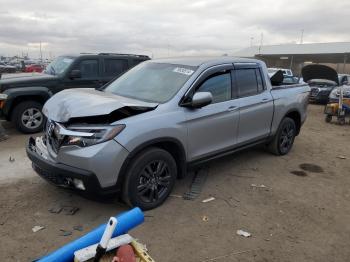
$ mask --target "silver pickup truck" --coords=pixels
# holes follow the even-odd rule
[[[46,102],[42,111],[48,119],[44,137],[31,138],[27,147],[27,154],[32,161],[34,170],[41,176],[56,185],[94,194],[120,192],[126,203],[146,210],[154,208],[163,203],[173,188],[176,178],[184,176],[188,167],[259,144],[265,144],[275,155],[283,155],[288,153],[305,120],[310,88],[305,84],[272,87],[265,64],[260,60],[225,57],[216,58],[184,58],[162,59],[143,62],[100,90],[88,89],[75,89],[65,90],[55,95]]]

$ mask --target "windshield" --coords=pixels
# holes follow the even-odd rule
[[[49,64],[46,68],[44,72],[44,73],[53,75],[57,75],[61,74],[70,66],[74,59],[71,57],[64,57],[60,56],[62,57],[58,57]]]
[[[162,63],[144,62],[135,67],[124,74],[109,85],[107,87],[104,91],[113,93],[117,95],[123,96],[149,102],[164,103],[173,97],[196,70],[196,67],[187,66]]]

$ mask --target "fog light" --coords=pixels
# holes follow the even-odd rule
[[[73,179],[73,182],[74,186],[78,189],[84,190],[86,189],[82,180],[78,179],[74,178],[76,179]]]

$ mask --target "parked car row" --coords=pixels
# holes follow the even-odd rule
[[[304,67],[303,70],[308,68],[312,68],[312,72],[317,72],[319,78],[315,78],[315,75],[309,75],[310,79],[299,78],[292,75],[292,71],[290,69],[276,68],[268,68],[268,73],[271,78],[280,72],[280,77],[284,77],[280,84],[286,85],[291,84],[303,83],[307,82],[311,88],[310,96],[309,101],[313,103],[327,104],[329,102],[337,102],[339,97],[339,86],[342,86],[344,91],[344,98],[350,98],[350,75],[344,74],[339,74],[333,69],[327,66],[323,65],[314,64],[309,66]]]
[[[350,89],[350,75],[343,74],[339,74],[333,69],[329,67],[322,65],[313,65],[317,66],[322,74],[322,78],[310,80],[306,79],[311,88],[310,96],[309,101],[317,103],[326,104],[329,102],[337,102],[339,97],[339,88],[340,86],[344,87],[344,97],[350,97],[348,90]],[[306,66],[303,70],[307,69]]]
[[[0,74],[5,73],[12,73],[16,72],[16,67],[2,62],[0,62]]]

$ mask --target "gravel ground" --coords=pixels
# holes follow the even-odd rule
[[[310,105],[308,119],[296,141],[292,150],[287,156],[276,157],[259,148],[249,150],[211,162],[204,167],[209,173],[201,195],[196,200],[191,201],[176,197],[187,191],[192,178],[191,174],[185,179],[178,181],[172,196],[159,208],[146,212],[145,223],[129,233],[145,244],[156,261],[333,261],[350,261],[350,255],[350,152],[350,125],[340,126],[323,122],[323,106]],[[25,156],[24,145],[29,137],[17,133],[11,126],[5,125],[10,138],[0,143],[0,247],[1,261],[28,261],[46,253],[82,235],[105,221],[111,216],[123,211],[128,208],[114,198],[97,201],[88,200],[75,194],[50,185],[35,175],[31,168],[30,162]],[[79,207],[79,211],[73,215],[57,214],[49,213],[49,209],[58,205]],[[252,236],[247,238],[235,234],[240,229],[250,232]],[[33,233],[31,228],[37,225],[44,226],[43,230]],[[201,201],[211,196],[216,198],[207,204]],[[83,231],[72,230],[77,225],[83,225]],[[63,236],[61,230],[73,232],[68,236]]]

